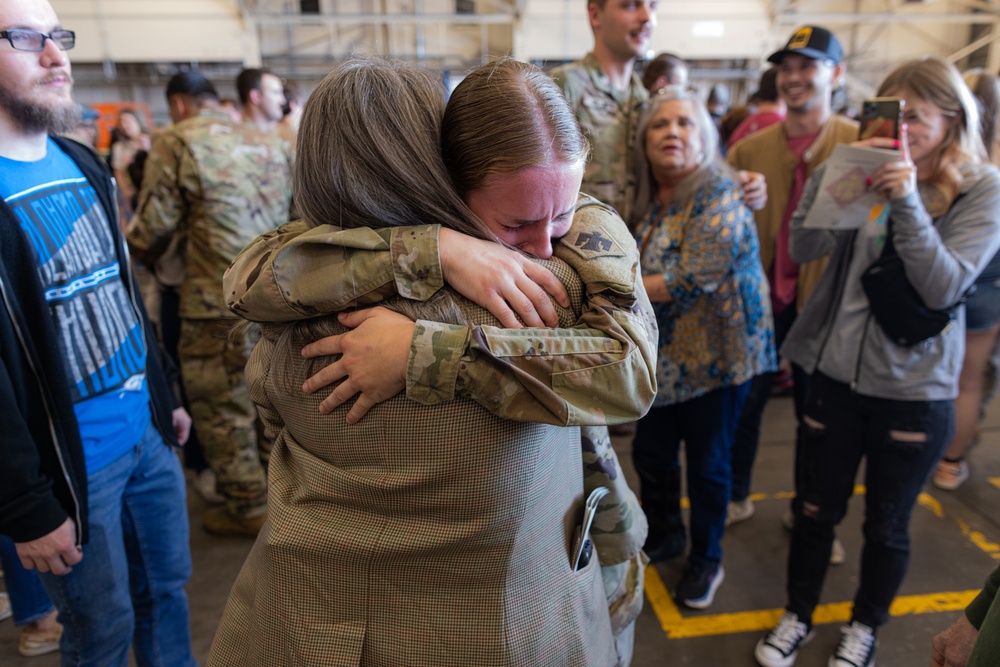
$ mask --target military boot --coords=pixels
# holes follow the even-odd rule
[[[224,507],[214,507],[205,511],[202,515],[202,526],[208,533],[218,536],[255,538],[266,520],[266,513],[251,517],[244,517],[233,515]]]

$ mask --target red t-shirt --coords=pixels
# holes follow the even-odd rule
[[[801,157],[817,138],[820,132],[810,135],[786,138],[788,147],[797,158],[797,162],[789,197],[777,238],[774,259],[768,277],[770,283],[773,313],[780,312],[796,301],[798,273],[798,264],[793,261],[789,254],[790,234],[790,220],[797,207],[808,177],[808,165]]]
[[[727,147],[731,148],[740,140],[769,126],[783,120],[784,116],[775,112],[758,112],[745,119],[734,131],[727,142]]]

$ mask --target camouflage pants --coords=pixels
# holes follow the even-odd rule
[[[230,336],[230,329],[237,320],[227,319],[205,320],[182,319],[178,350],[184,387],[189,400],[194,427],[203,446],[206,459],[217,477],[218,490],[226,499],[227,509],[234,515],[247,517],[259,515],[266,511],[266,465],[271,445],[258,436],[256,412],[250,399],[244,376],[245,365],[256,341],[249,336]]]
[[[649,559],[641,550],[648,532],[648,524],[634,493],[628,486],[616,454],[613,450],[607,426],[581,427],[582,456],[584,465],[584,497],[588,496],[597,487],[605,486],[610,492],[599,502],[591,533],[602,567],[602,572],[619,661],[617,667],[627,667],[631,660],[634,637],[634,624],[643,606],[644,571]]]

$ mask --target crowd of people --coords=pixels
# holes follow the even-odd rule
[[[211,534],[256,540],[232,590],[209,655],[209,665],[432,664],[629,666],[647,564],[685,558],[673,597],[692,610],[710,608],[726,579],[721,541],[727,526],[753,517],[752,476],[765,404],[782,369],[791,377],[797,425],[784,614],[753,650],[762,667],[791,667],[809,639],[827,568],[848,558],[836,535],[864,460],[865,519],[853,613],[828,663],[832,667],[870,667],[909,561],[909,518],[924,483],[955,490],[970,476],[965,456],[989,395],[1000,323],[1000,172],[992,165],[1000,91],[997,77],[927,58],[898,65],[880,84],[877,95],[905,100],[899,136],[859,139],[858,122],[833,110],[847,67],[837,36],[821,26],[803,26],[773,55],[748,108],[727,114],[729,89],[715,84],[704,99],[691,88],[689,66],[673,53],[639,64],[656,23],[656,0],[589,3],[594,50],[550,73],[506,57],[470,71],[447,99],[439,77],[420,67],[372,56],[338,64],[308,97],[267,69],[245,69],[234,82],[239,100],[225,100],[198,70],[180,71],[165,86],[171,125],[150,131],[138,113],[122,110],[107,160],[83,144],[68,54],[77,41],[46,0],[11,0],[0,9],[0,390],[10,410],[0,442],[0,557],[8,594],[0,596],[0,620],[13,614],[25,657],[60,651],[63,665],[141,665],[194,666],[186,586],[191,570],[183,461],[210,505],[200,523]],[[980,667],[1000,661],[998,569],[958,622],[927,643],[931,665]],[[892,156],[864,182],[874,208],[849,228],[833,224],[816,205],[827,160],[843,145]],[[631,433],[639,489],[628,488],[610,433]],[[690,503],[687,527],[681,511],[682,470]]]

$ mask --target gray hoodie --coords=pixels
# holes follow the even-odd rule
[[[855,232],[806,229],[801,225],[816,196],[823,169],[811,176],[791,222],[791,257],[802,264],[831,254],[831,261],[783,344],[781,353],[813,374],[817,370],[863,395],[898,400],[952,400],[957,394],[957,380],[964,356],[965,318],[964,305],[957,309],[954,322],[936,336],[908,348],[893,343],[874,320],[860,282],[860,274],[879,257],[882,245],[878,229],[870,222]],[[889,202],[894,244],[904,264],[909,281],[930,309],[944,309],[958,302],[1000,247],[1000,172],[990,164],[965,167],[960,196],[946,213],[934,220],[927,212],[917,192]]]

